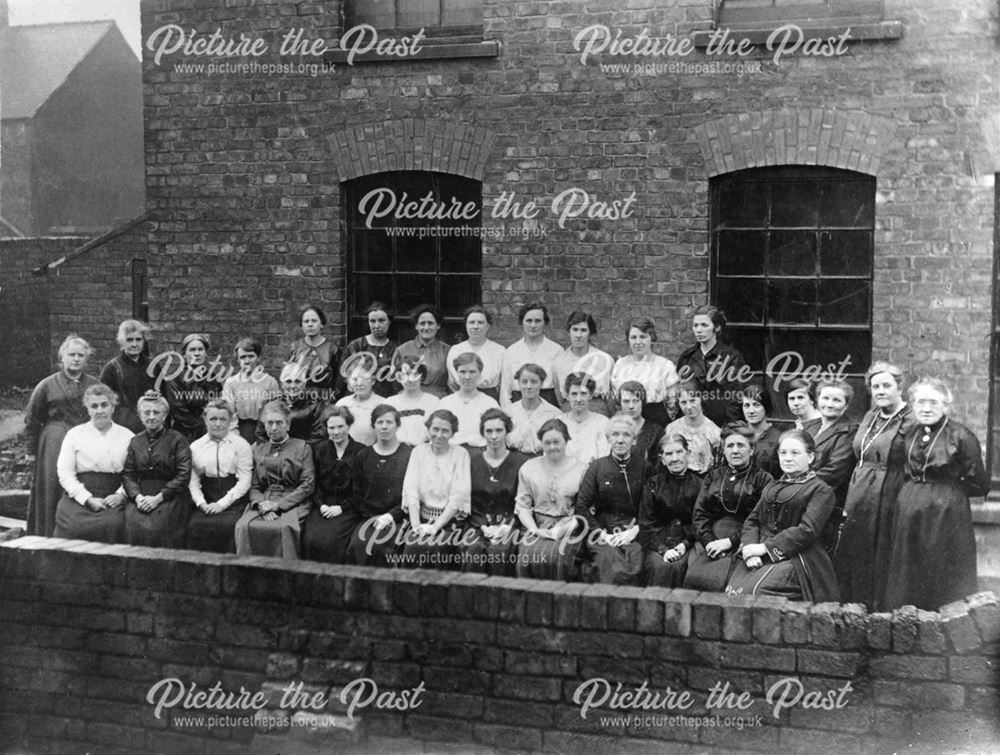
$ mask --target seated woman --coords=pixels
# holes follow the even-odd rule
[[[509,406],[509,414],[513,423],[513,431],[507,436],[508,447],[529,455],[537,455],[542,449],[538,434],[539,429],[549,420],[559,418],[562,414],[557,407],[541,398],[541,388],[546,378],[546,371],[537,364],[527,363],[520,366],[514,376],[519,389],[520,398]]]
[[[404,551],[408,564],[420,568],[450,568],[456,565],[454,557],[463,527],[459,522],[470,514],[471,486],[468,451],[460,446],[451,446],[450,440],[458,428],[458,418],[448,410],[438,408],[427,420],[430,441],[412,450],[403,483],[402,508],[408,514],[412,529],[407,535]]]
[[[373,390],[379,397],[388,398],[398,391],[399,386],[395,378],[392,364],[397,344],[387,338],[392,319],[387,307],[381,302],[373,301],[366,310],[369,334],[355,339],[348,343],[343,352],[338,381],[338,393],[343,394],[347,389],[347,376],[358,366],[365,368],[374,376]]]
[[[773,413],[773,406],[769,392],[760,383],[749,383],[740,390],[741,409],[745,423],[753,433],[754,459],[757,466],[774,477],[780,477],[781,473],[777,453],[778,441],[782,432],[770,424],[768,417]],[[731,423],[735,427],[741,423]]]
[[[397,378],[402,388],[401,392],[389,398],[386,403],[397,409],[400,420],[398,435],[399,441],[413,447],[423,444],[428,440],[426,420],[438,407],[440,398],[422,390],[422,383],[425,378],[427,367],[415,356],[401,358],[398,365]]]
[[[326,404],[315,397],[318,389],[314,387],[307,389],[306,375],[303,368],[293,363],[286,363],[280,372],[280,383],[282,394],[279,400],[289,412],[287,432],[289,436],[309,443],[324,439],[326,435],[322,420],[322,413]],[[269,439],[261,413],[255,434],[256,442],[265,442]]]
[[[479,356],[471,352],[458,354],[450,366],[454,368],[459,387],[457,392],[444,397],[440,401],[439,408],[451,411],[459,420],[458,430],[450,441],[454,445],[462,445],[469,451],[485,448],[486,442],[480,432],[480,419],[483,413],[490,409],[500,408],[497,401],[477,388],[484,363]]]
[[[708,591],[723,591],[732,564],[731,557],[739,547],[743,523],[756,504],[764,487],[772,481],[772,477],[758,468],[752,461],[751,431],[745,428],[727,428],[723,443],[723,457],[725,464],[715,468],[704,479],[692,516],[696,543],[688,558],[687,572],[684,581],[684,588]]]
[[[814,468],[818,478],[829,485],[834,491],[836,499],[835,508],[831,514],[822,537],[823,543],[832,559],[844,517],[844,507],[848,488],[856,460],[852,441],[859,425],[844,416],[854,393],[852,387],[841,379],[827,379],[819,382],[816,388],[818,410],[821,416],[820,424],[812,426],[811,434],[816,442]]]
[[[565,423],[560,419],[553,419],[544,423],[538,431],[538,437],[542,447],[542,456],[525,461],[519,472],[515,510],[527,535],[522,537],[518,550],[517,576],[566,581],[573,575],[576,555],[579,549],[579,541],[571,539],[576,528],[575,501],[586,467],[565,453],[566,445],[570,439]]]
[[[169,407],[165,398],[153,390],[141,396],[136,408],[145,430],[131,439],[122,475],[125,492],[129,499],[125,514],[125,542],[131,545],[178,548],[183,546],[185,532],[190,510],[189,488],[191,471],[191,455],[189,443],[178,431],[164,428]]]
[[[253,464],[251,446],[239,434],[230,432],[233,414],[230,405],[222,400],[213,400],[206,405],[203,416],[208,432],[191,445],[192,468],[189,489],[194,508],[187,526],[185,545],[188,549],[227,553],[235,553],[234,531],[236,523],[244,511],[251,482]]]
[[[686,576],[688,555],[694,545],[693,509],[703,483],[702,478],[688,468],[688,454],[687,441],[680,435],[664,436],[657,467],[644,486],[639,517],[639,540],[643,547],[643,566],[646,586],[681,587]]]
[[[384,402],[383,398],[373,392],[375,379],[374,375],[367,367],[360,365],[353,369],[348,378],[348,387],[351,392],[337,401],[335,406],[347,409],[354,418],[354,422],[350,426],[350,438],[363,445],[369,446],[373,444],[375,440],[374,433],[371,426],[371,415],[374,409]]]
[[[778,448],[783,477],[765,486],[759,501],[745,521],[742,532],[742,545],[725,591],[738,595],[768,595],[817,603],[838,600],[838,588],[832,564],[820,541],[821,534],[835,503],[834,491],[810,469],[814,459],[815,444],[810,434],[799,429],[784,432]]]
[[[222,388],[219,382],[209,378],[207,359],[210,342],[206,334],[191,333],[183,339],[180,351],[185,363],[182,373],[175,378],[166,382],[164,386],[164,396],[170,408],[170,427],[184,436],[189,443],[204,435],[206,431],[203,416],[204,408],[209,401],[220,397]]]
[[[124,534],[125,495],[121,475],[133,433],[129,429],[113,423],[112,419],[118,398],[108,386],[99,383],[90,386],[84,391],[83,404],[90,417],[88,423],[71,428],[63,439],[57,461],[58,479],[65,492],[56,507],[54,537],[90,540],[111,543],[121,542]]]
[[[635,381],[627,381],[619,387],[619,403],[621,407],[621,413],[632,418],[637,428],[634,453],[641,455],[647,460],[651,469],[659,451],[661,441],[664,434],[664,428],[655,422],[645,419],[642,414],[646,399],[646,390],[642,383]]]
[[[487,440],[483,453],[472,454],[470,466],[471,488],[471,510],[462,539],[461,560],[464,571],[483,572],[499,576],[515,576],[517,517],[514,510],[519,470],[528,457],[516,451],[510,451],[506,445],[506,438],[512,427],[512,422],[507,414],[495,407],[481,414],[479,433]]]
[[[669,435],[679,434],[687,439],[690,454],[689,467],[692,471],[703,475],[715,465],[715,460],[721,444],[721,435],[720,428],[702,412],[702,401],[703,387],[695,381],[686,381],[679,386],[678,402],[684,416],[670,423],[664,431]]]
[[[641,455],[633,453],[635,427],[632,419],[624,415],[617,415],[610,420],[608,428],[609,455],[595,460],[589,465],[580,485],[575,506],[578,517],[582,517],[588,524],[588,543],[593,556],[594,577],[596,582],[623,585],[639,585],[643,562],[642,546],[637,539],[639,532],[638,518],[645,473],[645,461]]]
[[[362,523],[352,532],[350,551],[354,563],[367,566],[392,566],[387,557],[397,552],[397,537],[405,520],[405,513],[402,507],[403,484],[412,448],[399,440],[398,433],[401,422],[400,411],[386,402],[372,412],[372,423],[376,438],[373,447],[364,447],[358,452],[353,471],[350,504],[351,510],[344,513]]]
[[[239,340],[234,351],[239,367],[239,372],[223,381],[222,398],[233,410],[232,430],[237,431],[250,446],[256,441],[255,432],[261,410],[265,404],[280,397],[281,389],[274,377],[266,373],[260,363],[262,347],[258,339],[247,337]]]
[[[592,460],[606,456],[610,450],[607,433],[609,425],[608,417],[591,411],[591,399],[596,386],[594,380],[589,374],[580,372],[567,375],[563,388],[569,409],[561,418],[567,426],[572,439],[567,445],[566,453],[585,464],[589,464]]]
[[[315,470],[315,489],[312,508],[303,525],[302,548],[304,559],[335,563],[347,563],[351,537],[361,520],[350,502],[355,462],[360,451],[367,447],[350,436],[350,429],[355,419],[346,406],[334,406],[325,411],[328,439],[312,445]]]
[[[299,559],[301,523],[308,514],[315,485],[315,469],[311,450],[306,441],[289,436],[291,413],[288,407],[278,400],[266,404],[260,416],[269,440],[253,445],[253,472],[250,493],[250,503],[235,526],[236,552],[241,555],[262,555],[293,559]]]

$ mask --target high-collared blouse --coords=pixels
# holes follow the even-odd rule
[[[138,416],[136,407],[139,398],[146,392],[155,388],[155,378],[149,374],[150,357],[144,352],[134,359],[121,352],[103,367],[100,374],[100,381],[114,390],[118,395],[119,401],[114,414],[114,422],[127,427],[135,433],[140,432],[144,429]]]
[[[231,426],[236,427],[239,420],[257,420],[261,410],[266,403],[281,396],[280,387],[276,379],[261,369],[251,373],[251,377],[246,377],[241,373],[231,376],[225,380],[222,389],[222,397],[234,411]]]
[[[421,383],[423,390],[439,398],[448,394],[448,376],[447,363],[448,347],[435,337],[428,345],[424,343],[417,337],[400,345],[397,349],[394,364],[397,370],[405,357],[414,357],[426,366],[428,372]]]
[[[727,466],[718,467],[711,471],[705,479],[695,504],[692,516],[695,538],[706,546],[716,539],[713,530],[714,523],[723,518],[732,518],[738,521],[744,521],[759,501],[762,491],[773,479],[770,474],[759,469],[752,463],[740,470],[734,470]],[[738,536],[733,536],[733,545],[739,545]]]
[[[407,514],[415,507],[419,508],[421,519],[426,522],[433,522],[450,503],[456,509],[456,518],[465,518],[471,511],[471,493],[470,462],[468,452],[460,446],[450,446],[444,454],[436,455],[429,444],[423,444],[412,450],[403,483],[402,508]]]
[[[792,480],[785,478],[773,481],[764,488],[759,501],[744,522],[741,539],[744,544],[763,544],[771,561],[776,562],[789,558],[805,550],[818,541],[835,504],[834,491],[825,483],[811,472],[802,479]]]
[[[244,496],[249,490],[251,484],[253,461],[251,447],[241,435],[230,433],[219,441],[207,434],[194,441],[191,445],[192,472],[189,487],[193,502],[197,505],[205,504],[206,500],[202,488],[202,478],[222,478],[235,475],[237,484],[216,502],[227,507]]]
[[[478,448],[485,447],[486,443],[485,439],[480,433],[480,423],[481,415],[490,408],[499,408],[499,404],[491,397],[478,390],[471,399],[466,399],[460,392],[446,396],[440,400],[439,408],[448,410],[455,414],[459,421],[458,431],[453,435],[450,441],[452,445],[466,445]]]
[[[960,486],[968,496],[983,496],[989,491],[989,478],[984,468],[980,444],[975,435],[959,422],[946,416],[931,427],[917,422],[906,431],[904,438],[906,457],[905,475],[907,480],[925,483],[953,483]]]
[[[398,439],[402,442],[413,447],[423,444],[428,440],[429,436],[425,423],[428,416],[439,407],[440,399],[432,394],[420,392],[418,401],[413,401],[409,395],[403,391],[389,398],[386,402],[398,410],[401,416],[401,422],[397,434]]]
[[[147,430],[131,438],[122,474],[125,493],[132,499],[142,493],[142,482],[152,480],[162,482],[163,486],[158,491],[165,503],[189,489],[191,470],[191,455],[189,442],[181,433],[171,429],[162,429],[154,435]]]
[[[57,471],[60,484],[68,496],[80,504],[85,504],[92,495],[79,480],[77,475],[85,472],[93,472],[121,474],[126,459],[130,441],[133,436],[132,431],[120,425],[112,424],[109,429],[103,432],[97,429],[91,421],[72,428],[68,431],[61,445],[57,462]],[[115,492],[123,493],[124,489],[120,488]]]
[[[252,450],[254,464],[250,494],[251,505],[258,505],[265,501],[277,501],[280,511],[288,511],[300,506],[309,507],[315,484],[315,469],[311,447],[304,440],[288,436],[281,444],[268,441],[255,443]]]
[[[479,356],[483,363],[483,367],[477,387],[481,389],[498,387],[501,379],[502,365],[505,349],[502,345],[488,339],[478,347],[474,347],[467,340],[450,347],[447,356],[447,367],[449,375],[449,386],[454,390],[458,390],[458,376],[453,364],[454,359],[464,353],[473,353]]]
[[[587,467],[575,459],[567,456],[557,465],[552,465],[543,457],[529,459],[520,467],[518,481],[518,491],[515,501],[515,511],[525,511],[554,518],[568,517],[574,514],[575,500]]]
[[[567,444],[566,454],[575,458],[582,463],[587,464],[610,453],[610,448],[607,436],[607,429],[610,421],[608,417],[592,412],[582,421],[577,421],[571,411],[560,416],[569,431],[570,439]]]
[[[99,384],[98,380],[91,375],[83,374],[76,380],[68,377],[61,371],[47,377],[40,381],[33,391],[25,411],[25,438],[29,452],[34,453],[37,447],[42,428],[50,422],[59,422],[72,427],[88,422],[89,416],[82,400],[84,393],[89,386]]]
[[[571,348],[566,348],[553,363],[553,381],[557,394],[561,400],[565,401],[568,397],[565,391],[565,380],[569,374],[581,372],[592,377],[596,385],[592,396],[596,398],[606,398],[610,395],[611,385],[611,377],[614,366],[614,360],[608,353],[588,344],[588,351],[582,356],[578,356],[572,352]]]
[[[519,390],[514,377],[522,365],[530,363],[536,364],[544,369],[546,373],[546,377],[541,386],[542,390],[554,388],[554,363],[560,356],[563,350],[560,345],[546,337],[535,347],[529,347],[523,337],[506,348],[502,362],[502,371],[500,387],[501,405],[507,407],[511,402],[511,396],[512,392]]]
[[[687,468],[681,475],[676,475],[660,465],[656,474],[649,477],[644,486],[639,519],[640,530],[639,539],[644,548],[661,554],[683,542],[689,550],[694,541],[693,515],[694,507],[703,483],[702,478]]]
[[[598,529],[610,530],[616,527],[630,527],[637,523],[642,496],[645,473],[645,460],[638,454],[632,453],[628,459],[623,460],[609,454],[592,462],[583,477],[579,490],[575,506],[577,514],[585,519],[592,531]]]

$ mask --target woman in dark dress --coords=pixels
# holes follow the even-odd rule
[[[753,433],[754,461],[758,468],[768,473],[775,478],[780,477],[781,473],[777,453],[778,441],[782,432],[770,424],[768,418],[773,412],[773,404],[768,390],[758,383],[749,383],[740,390],[741,406],[744,420]]]
[[[657,456],[664,433],[664,427],[644,418],[642,414],[646,399],[645,387],[639,381],[627,381],[619,388],[619,402],[621,409],[621,413],[633,419],[636,427],[636,435],[633,453],[637,454],[646,459],[649,465],[647,469],[651,469]]]
[[[376,301],[370,304],[366,311],[370,334],[353,340],[347,344],[343,352],[337,383],[339,395],[344,396],[348,391],[347,378],[355,367],[360,366],[370,371],[374,376],[373,390],[376,395],[387,398],[398,392],[399,386],[393,367],[393,359],[397,345],[387,337],[392,320],[387,308],[382,302]]]
[[[90,540],[111,543],[121,542],[124,530],[125,495],[121,476],[132,434],[130,430],[112,422],[117,397],[109,387],[97,383],[84,392],[83,403],[90,416],[90,422],[71,428],[63,440],[57,462],[59,482],[65,491],[56,508],[54,537]]]
[[[351,495],[354,463],[358,454],[365,446],[350,437],[349,430],[355,419],[347,407],[334,406],[325,411],[325,424],[329,439],[315,443],[312,447],[316,477],[313,507],[303,525],[302,544],[304,558],[333,563],[347,563],[351,537],[361,520],[348,502]]]
[[[315,388],[308,389],[305,370],[297,364],[288,363],[283,366],[279,376],[281,391],[280,401],[288,411],[288,436],[311,443],[323,440],[327,437],[322,417],[326,404],[315,398]],[[255,436],[258,442],[267,442],[268,436],[262,416],[258,421]]]
[[[35,466],[27,513],[27,534],[51,537],[54,531],[57,504],[64,493],[58,478],[57,463],[62,442],[69,429],[87,422],[88,414],[83,402],[84,393],[89,387],[101,384],[96,378],[83,372],[91,350],[86,341],[73,335],[66,337],[59,350],[60,371],[43,379],[33,390],[25,411],[25,441],[30,458],[34,456]]]
[[[844,416],[853,396],[853,389],[845,381],[837,379],[827,379],[818,383],[816,389],[818,410],[821,416],[820,423],[810,428],[816,444],[814,466],[818,478],[827,483],[834,491],[836,499],[835,510],[831,513],[821,541],[832,558],[843,521],[844,505],[851,474],[856,462],[853,447],[853,441],[858,425]]]
[[[322,333],[322,329],[327,323],[326,315],[317,305],[307,304],[300,309],[300,326],[303,336],[292,343],[287,361],[298,366],[305,381],[305,391],[313,402],[333,402],[336,397],[335,390],[336,379],[340,362],[340,350],[334,342]]]
[[[192,471],[189,489],[193,504],[193,509],[187,527],[185,545],[188,549],[235,554],[234,526],[244,511],[252,478],[252,453],[250,444],[236,432],[230,432],[234,410],[224,400],[212,400],[204,408],[204,419],[207,430],[206,434],[191,444]]]
[[[965,597],[977,590],[976,551],[969,497],[986,495],[989,481],[983,465],[980,443],[969,430],[949,416],[952,399],[951,389],[937,378],[923,378],[910,387],[909,396],[916,423],[905,434],[905,479],[893,507],[891,529],[887,532],[888,542],[877,547],[888,549],[887,576],[884,609],[889,610],[911,604],[926,610],[938,610],[942,605]]]
[[[149,340],[150,326],[138,320],[128,319],[120,324],[117,334],[117,341],[122,351],[104,366],[100,374],[100,381],[110,387],[118,395],[118,404],[115,410],[114,423],[126,427],[134,433],[140,433],[144,429],[136,410],[137,402],[142,395],[155,387],[155,376],[150,374]]]
[[[171,428],[184,436],[190,443],[206,434],[203,412],[209,401],[220,398],[222,387],[218,380],[208,378],[207,354],[211,343],[205,334],[191,333],[183,339],[180,351],[185,364],[182,374],[165,384],[164,395],[170,407]]]
[[[591,462],[581,482],[576,502],[577,516],[585,520],[588,526],[588,547],[593,557],[594,581],[601,583],[634,586],[640,584],[643,564],[643,550],[638,538],[640,529],[638,521],[646,464],[641,453],[634,453],[635,423],[629,416],[615,415],[608,424],[607,432],[611,453]]]
[[[742,531],[742,546],[725,590],[732,595],[774,596],[817,603],[838,600],[838,589],[832,565],[820,541],[821,533],[835,504],[834,491],[810,469],[814,461],[815,444],[810,434],[800,429],[784,432],[779,445],[779,456],[784,474],[780,480],[773,481],[765,487],[756,506],[747,518]]]
[[[693,516],[696,544],[689,556],[684,588],[710,591],[723,591],[732,565],[732,557],[739,548],[744,522],[757,503],[762,491],[773,478],[753,463],[752,433],[747,427],[726,428],[723,434],[722,452],[725,463],[713,469],[705,479],[694,508]]]
[[[447,359],[448,347],[437,338],[442,322],[441,316],[436,308],[428,304],[421,304],[412,311],[411,316],[413,326],[416,331],[415,338],[400,345],[396,350],[394,365],[397,370],[402,359],[406,357],[416,357],[419,363],[426,365],[427,370],[423,384],[423,391],[439,398],[449,394],[448,383]]]
[[[168,405],[164,396],[151,390],[140,399],[136,408],[146,430],[131,439],[122,475],[124,488],[129,499],[125,514],[125,541],[131,545],[176,548],[183,547],[185,532],[191,506],[189,492],[191,469],[191,454],[188,442],[179,432],[165,427]]]
[[[853,446],[858,462],[853,472],[846,496],[844,528],[833,560],[843,601],[847,603],[862,603],[874,612],[883,610],[889,539],[892,526],[891,514],[903,480],[906,455],[904,437],[915,421],[910,407],[903,399],[903,373],[899,368],[886,362],[875,362],[867,372],[867,382],[873,399],[873,408],[865,415],[855,436]]]
[[[402,420],[399,410],[388,404],[382,404],[372,411],[372,425],[375,432],[375,444],[358,451],[352,477],[351,516],[355,516],[361,523],[354,531],[350,545],[354,563],[367,566],[392,566],[387,557],[396,553],[399,546],[398,539],[405,520],[405,513],[402,507],[403,482],[410,457],[411,447],[399,441],[397,434]]]
[[[815,436],[815,429],[821,421],[821,416],[816,406],[815,383],[804,378],[793,378],[785,388],[785,396],[788,409],[795,418],[795,429],[806,430]]]
[[[514,510],[519,470],[529,456],[507,449],[506,438],[512,427],[511,418],[499,408],[484,411],[480,419],[480,434],[486,439],[486,446],[482,452],[472,454],[470,465],[471,489],[471,512],[466,521],[466,530],[462,538],[461,557],[464,571],[482,572],[498,576],[514,576],[517,545],[517,517]]]
[[[692,331],[697,343],[680,354],[677,364],[678,379],[682,382],[694,380],[703,385],[706,392],[703,402],[703,414],[721,428],[731,422],[741,420],[741,407],[738,395],[747,366],[740,352],[732,346],[720,341],[719,337],[727,322],[725,313],[713,305],[704,305],[695,309],[692,318]]]
[[[650,476],[644,487],[639,518],[640,531],[639,538],[644,550],[645,584],[649,586],[681,587],[687,570],[688,554],[694,546],[693,510],[704,480],[688,468],[688,446],[683,436],[675,435],[664,439],[655,473]]]

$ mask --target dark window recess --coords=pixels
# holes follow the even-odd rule
[[[850,171],[818,167],[776,167],[740,171],[713,178],[710,187],[712,199],[711,271],[713,300],[729,315],[729,336],[756,369],[765,368],[786,351],[797,354],[781,366],[840,365],[847,357],[856,395],[852,414],[865,405],[862,377],[872,358],[872,283],[874,250],[875,178]]]
[[[147,261],[142,258],[133,258],[131,262],[132,294],[132,317],[147,323],[149,319]]]
[[[423,28],[426,37],[432,42],[434,38],[447,37],[449,42],[466,41],[472,42],[482,40],[483,12],[483,0],[355,0],[347,4],[347,27],[368,23],[377,29],[396,30],[405,33],[414,33]]]
[[[413,338],[415,334],[409,319],[410,310],[418,304],[432,303],[443,313],[444,321],[439,338],[450,344],[466,338],[461,314],[465,308],[481,300],[482,255],[480,238],[467,230],[482,227],[482,187],[479,181],[443,173],[409,171],[372,174],[342,184],[344,243],[348,273],[348,329],[350,339],[369,333],[365,310],[372,300],[379,300],[386,304],[394,318],[391,336],[400,342]],[[373,192],[380,192],[383,213],[389,206],[389,190],[394,195],[398,208],[403,202],[420,204],[429,193],[435,207],[450,208],[474,204],[473,219],[449,217],[444,219],[397,219],[394,211],[373,220],[369,229],[366,214],[361,212],[363,200]],[[371,196],[364,209],[371,211],[374,206]]]

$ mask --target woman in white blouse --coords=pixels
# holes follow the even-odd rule
[[[611,378],[612,390],[617,398],[623,384],[633,380],[642,384],[646,392],[646,402],[641,413],[644,418],[664,427],[680,415],[676,404],[675,387],[678,381],[675,365],[671,360],[653,353],[652,345],[657,339],[655,322],[649,317],[640,317],[632,320],[627,328],[626,335],[631,353],[618,359],[614,367]]]
[[[562,414],[558,408],[541,397],[541,389],[548,374],[540,365],[529,363],[521,366],[515,375],[520,391],[520,399],[509,406],[508,412],[513,422],[513,429],[507,439],[508,448],[530,455],[536,455],[541,452],[542,446],[537,433],[540,427],[550,419],[559,418]]]
[[[613,412],[613,405],[610,384],[614,361],[610,355],[592,345],[591,340],[598,332],[596,320],[589,314],[581,311],[574,311],[568,316],[566,328],[570,338],[570,344],[553,363],[553,380],[558,396],[561,410],[570,412],[568,391],[565,387],[567,377],[573,373],[582,372],[588,374],[594,382],[590,403],[590,410],[594,413],[610,417]]]
[[[474,305],[467,308],[463,314],[468,339],[450,347],[447,357],[448,383],[453,392],[460,388],[457,369],[454,365],[455,358],[465,353],[473,353],[479,357],[483,365],[477,386],[480,391],[499,402],[499,387],[505,348],[498,343],[487,338],[488,332],[493,323],[492,315],[481,305]]]
[[[252,476],[253,460],[250,444],[236,432],[231,432],[232,407],[223,399],[208,402],[203,412],[207,433],[191,444],[192,468],[189,488],[195,509],[188,522],[184,547],[194,550],[235,553],[234,527],[244,511]]]
[[[471,512],[471,484],[469,455],[464,447],[451,445],[450,440],[458,429],[458,418],[447,409],[438,409],[428,417],[427,426],[430,439],[428,443],[415,447],[411,453],[403,483],[401,506],[409,518],[411,529],[407,534],[404,551],[405,565],[418,568],[459,568],[455,555],[462,530],[458,523]]]
[[[595,386],[595,381],[587,373],[571,373],[566,378],[564,388],[570,410],[561,417],[567,426],[571,439],[566,446],[566,454],[587,465],[594,459],[601,458],[611,452],[606,433],[610,421],[608,417],[590,410],[590,402]]]
[[[547,308],[539,302],[531,302],[521,307],[519,317],[524,336],[509,346],[504,354],[500,387],[500,405],[507,411],[509,406],[520,398],[520,388],[516,381],[522,365],[529,364],[540,365],[544,375],[541,387],[541,397],[547,402],[554,405],[559,404],[553,381],[553,364],[563,351],[560,345],[545,336],[545,330],[551,320]]]
[[[111,421],[117,402],[117,395],[106,385],[98,383],[88,387],[83,394],[83,402],[91,421],[68,430],[63,440],[57,460],[57,476],[64,492],[56,507],[54,537],[115,543],[123,541],[125,492],[122,487],[121,474],[133,432]]]

